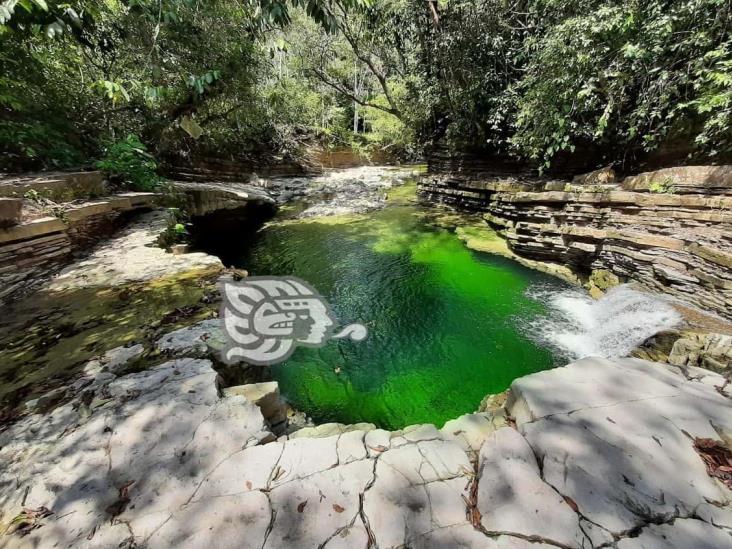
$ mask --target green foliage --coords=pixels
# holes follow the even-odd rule
[[[157,242],[158,247],[168,249],[175,244],[186,243],[189,239],[190,235],[187,227],[189,224],[189,217],[185,210],[180,208],[172,207],[167,210],[166,228],[162,234],[158,237]]]
[[[132,189],[138,191],[153,191],[157,189],[161,180],[157,173],[157,163],[152,155],[148,153],[145,146],[136,135],[132,134],[125,139],[111,145],[102,159],[95,164],[97,168],[104,171],[114,177],[118,178]]]
[[[171,163],[200,156],[274,155],[292,158],[310,143],[416,156],[424,144],[444,143],[457,148],[478,145],[494,153],[532,160],[541,168],[551,168],[564,156],[598,156],[597,163],[631,161],[671,144],[696,159],[724,160],[732,155],[732,26],[729,0],[440,0],[437,21],[425,0],[221,0],[203,4],[189,0],[0,0],[0,170],[20,170],[70,166],[104,154],[104,144],[118,142],[120,136],[135,134],[151,147],[148,153]]]
[[[0,169],[33,168],[39,166],[46,168],[62,168],[81,164],[83,160],[83,154],[70,141],[67,133],[68,129],[63,123],[55,124],[53,122],[0,120],[0,149],[3,153],[0,157]]]
[[[380,149],[404,157],[415,157],[417,153],[416,138],[413,128],[405,121],[382,110],[369,107],[367,116],[369,132],[365,134],[367,141],[373,144]],[[407,88],[403,82],[395,82],[390,89],[399,104],[405,104],[408,95]],[[384,95],[380,94],[374,98],[373,103],[386,107],[388,103]]]
[[[133,132],[152,145],[150,153],[158,157],[191,157],[197,154],[236,154],[265,150],[280,152],[299,143],[305,123],[290,125],[292,107],[269,107],[266,100],[273,83],[269,46],[270,37],[291,20],[293,11],[306,13],[323,29],[334,30],[333,2],[329,0],[223,0],[203,5],[189,0],[96,0],[86,1],[0,0],[0,146],[2,150],[0,169],[17,170],[69,166],[103,155],[103,146]],[[190,136],[179,123],[187,118],[202,128],[202,135]],[[338,0],[344,7],[368,5],[368,0]],[[300,90],[308,90],[302,80],[297,81]]]
[[[723,139],[718,126],[730,117],[729,87],[713,75],[724,75],[732,58],[728,38],[729,28],[718,14],[725,6],[718,0],[664,2],[658,1],[611,3],[564,20],[550,29],[536,43],[536,52],[527,63],[527,73],[518,86],[522,93],[518,102],[517,130],[513,141],[519,150],[548,164],[559,151],[573,151],[575,146],[591,143],[616,149],[618,155],[627,150],[652,151],[671,138],[690,134],[697,144],[715,142],[720,148],[705,148],[701,153],[711,156],[732,145],[728,135]]]
[[[691,156],[713,158],[732,154],[732,134],[729,130],[732,114],[732,60],[730,3],[726,0],[617,0],[580,2],[575,0],[527,0],[517,10],[514,2],[465,0],[444,4],[439,29],[416,31],[426,46],[423,56],[433,60],[428,78],[439,91],[434,107],[443,123],[441,133],[452,143],[485,143],[496,151],[537,160],[540,166],[549,167],[559,155],[588,150],[601,151],[606,160],[625,160],[657,149],[670,142],[685,144]]]
[[[667,179],[662,181],[652,181],[649,185],[649,191],[653,193],[666,194],[672,194],[676,192],[676,188],[671,179]]]
[[[92,89],[97,91],[105,98],[111,102],[112,106],[115,106],[120,103],[125,103],[130,101],[130,95],[121,83],[104,80],[100,80],[91,85]]]

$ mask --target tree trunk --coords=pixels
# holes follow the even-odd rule
[[[359,121],[358,112],[358,104],[356,100],[354,100],[353,105],[354,114],[353,121],[353,133],[358,135],[358,119]],[[357,62],[354,62],[354,97],[359,97],[358,69]]]

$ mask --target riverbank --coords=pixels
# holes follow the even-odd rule
[[[185,357],[200,344],[200,335],[174,359],[142,372],[124,375],[124,358],[89,363],[72,399],[48,414],[32,414],[0,435],[2,523],[7,527],[4,542],[8,547],[82,545],[87,547],[144,546],[330,547],[334,546],[423,547],[634,547],[639,546],[724,547],[732,540],[732,480],[716,463],[732,433],[728,387],[725,378],[703,370],[673,367],[632,359],[589,359],[514,381],[506,406],[457,418],[440,428],[422,424],[391,433],[368,426],[323,426],[276,438],[262,412],[252,401],[253,386],[218,392],[210,360]]]
[[[732,248],[725,237],[732,229],[732,170],[727,167],[682,167],[644,174],[619,180],[611,169],[576,177],[574,182],[523,180],[496,177],[488,179],[444,175],[430,178],[420,186],[420,194],[425,201],[445,203],[480,212],[484,220],[506,238],[510,249],[523,258],[567,265],[591,287],[602,290],[604,285],[634,280],[650,290],[671,295],[705,310],[713,311],[729,319],[732,308],[729,291],[732,286]]]
[[[286,544],[299,546],[534,547],[635,547],[638,543],[720,547],[732,540],[732,494],[725,471],[715,465],[732,438],[729,383],[723,376],[685,364],[679,367],[630,359],[588,359],[514,380],[507,401],[488,399],[482,411],[451,419],[442,426],[423,424],[388,432],[373,425],[308,425],[292,411],[266,371],[232,371],[219,361],[218,297],[213,285],[224,267],[217,258],[204,254],[172,255],[152,246],[161,224],[155,211],[70,266],[23,309],[27,319],[23,346],[7,348],[9,359],[24,355],[34,367],[5,373],[22,385],[38,383],[25,399],[26,413],[0,433],[0,458],[8,466],[0,475],[0,519],[8,546],[200,546],[279,547]],[[403,200],[398,191],[376,190],[379,201]],[[491,239],[463,227],[461,237],[481,243]],[[63,374],[48,391],[41,386],[49,374]]]

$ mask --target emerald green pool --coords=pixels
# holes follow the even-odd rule
[[[341,324],[359,321],[369,326],[369,336],[365,342],[335,341],[320,349],[299,348],[287,362],[272,368],[284,396],[298,409],[304,411],[317,422],[371,422],[383,428],[396,429],[415,423],[433,423],[440,426],[447,420],[476,410],[485,394],[501,392],[516,378],[552,366],[552,352],[533,342],[522,330],[527,321],[544,311],[542,305],[526,296],[527,289],[536,284],[563,286],[562,282],[503,258],[469,250],[451,231],[432,226],[417,206],[393,206],[350,220],[332,219],[276,222],[261,230],[252,244],[223,260],[248,269],[252,275],[293,275],[308,281],[329,300]]]

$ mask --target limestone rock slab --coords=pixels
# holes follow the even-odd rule
[[[155,245],[158,236],[166,229],[166,212],[154,211],[142,216],[112,239],[99,245],[85,258],[63,269],[48,287],[53,291],[98,286],[113,286],[131,282],[145,281],[194,269],[219,269],[224,267],[219,259],[204,253],[191,253],[179,256],[172,255]]]
[[[632,359],[606,360],[586,359],[567,366],[514,382],[512,392],[517,396],[508,409],[515,414],[518,426],[540,461],[544,481],[573,502],[583,516],[593,523],[618,535],[651,522],[672,520],[675,516],[690,517],[707,501],[727,506],[732,499],[732,492],[707,474],[705,465],[694,448],[694,438],[725,439],[732,431],[732,401],[720,394],[714,386],[697,379],[688,379],[679,368]]]
[[[718,549],[732,546],[732,533],[715,528],[701,521],[690,519],[678,519],[671,524],[651,525],[644,529],[638,537],[622,539],[617,544],[617,549],[631,549],[639,547],[646,549],[684,549],[688,548],[701,549]]]
[[[130,538],[139,544],[154,535],[174,536],[163,528],[199,494],[207,478],[227,465],[227,459],[272,436],[258,408],[241,397],[219,398],[215,384],[216,374],[208,360],[180,359],[145,371],[116,378],[107,385],[93,390],[103,393],[105,403],[83,414],[84,404],[76,400],[57,408],[48,416],[36,414],[13,425],[3,434],[0,455],[6,467],[0,474],[0,518],[6,523],[25,508],[46,507],[54,513],[20,543],[41,547],[54,546],[116,546]],[[221,519],[222,532],[232,518],[223,498],[219,505],[210,509],[211,521]],[[204,533],[190,517],[181,521],[191,526],[191,540]],[[122,530],[114,526],[119,519],[130,527]],[[241,491],[249,491],[242,471]],[[258,545],[264,542],[265,521]]]
[[[273,489],[270,498],[275,515],[273,527],[264,547],[280,548],[289,546],[306,547],[318,547],[332,538],[336,538],[347,531],[347,537],[366,539],[356,531],[350,533],[349,529],[362,524],[360,514],[360,496],[372,480],[374,473],[374,463],[369,459],[317,472],[309,477],[284,484]]]
[[[579,527],[579,517],[556,491],[541,478],[540,470],[532,449],[520,433],[511,427],[505,427],[490,434],[481,449],[479,460],[478,508],[481,514],[481,523],[488,532],[508,532],[528,536],[536,536],[569,547],[583,547],[587,540]]]
[[[210,499],[193,503],[172,514],[158,530],[151,534],[147,541],[148,547],[180,547],[261,549],[265,540],[271,512],[267,496],[258,490],[240,494],[216,498],[214,505]]]
[[[367,519],[379,547],[412,546],[425,534],[439,528],[467,524],[465,502],[468,496],[472,467],[467,456],[457,444],[451,441],[433,440],[416,443],[411,443],[385,452],[377,457],[374,481],[364,495],[363,512]]]
[[[456,441],[465,451],[471,451],[475,452],[479,451],[487,437],[493,432],[507,425],[505,413],[504,409],[498,409],[491,413],[483,413],[467,414],[453,420],[447,421],[440,431],[445,438],[452,439]]]
[[[203,356],[208,353],[212,345],[216,347],[216,342],[223,341],[223,335],[221,329],[221,321],[218,319],[209,319],[174,331],[167,334],[162,337],[157,341],[156,346],[158,350],[175,355],[198,356]]]
[[[0,198],[0,228],[6,228],[19,224],[21,219],[22,200],[13,198]]]

